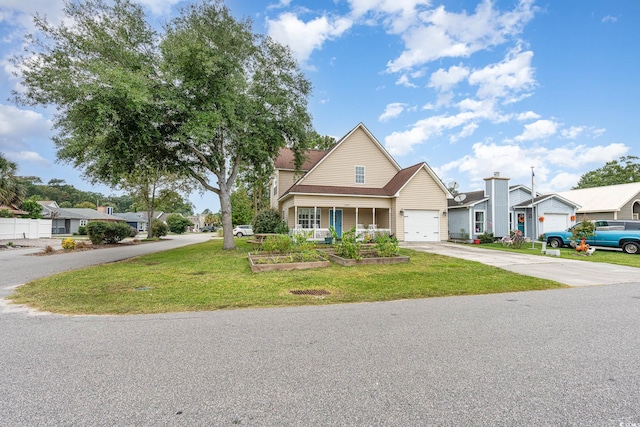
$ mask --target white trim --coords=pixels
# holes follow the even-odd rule
[[[366,169],[364,165],[354,165],[354,183],[356,184],[360,184],[364,185],[366,182]],[[360,175],[358,172],[358,168],[362,168],[362,182],[358,182],[358,179]]]
[[[473,223],[473,234],[482,234],[486,232],[487,232],[486,223],[487,219],[485,210],[474,210]],[[476,220],[476,216],[479,212],[483,214],[482,219],[482,230],[478,231],[476,229],[476,224],[479,222]]]

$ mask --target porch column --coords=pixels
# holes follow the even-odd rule
[[[294,208],[294,229],[296,229],[297,231],[298,225],[297,221],[298,219],[298,209],[297,204]]]
[[[392,221],[392,211],[390,207],[388,210],[388,222],[389,232],[395,234],[394,229],[393,229],[391,221]]]
[[[333,210],[333,226],[335,230],[336,227],[336,209],[334,205]]]
[[[355,209],[355,216],[356,228],[357,230],[358,219],[358,215],[359,209],[357,206]]]
[[[317,215],[317,206],[314,206],[314,210],[313,227],[313,239],[316,239],[317,237],[317,233],[316,229],[317,227],[316,223]]]
[[[372,212],[373,218],[372,216],[372,221],[374,225],[374,229],[377,229],[377,225],[376,214],[376,207],[372,208]]]

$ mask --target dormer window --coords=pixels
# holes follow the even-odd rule
[[[358,184],[364,184],[365,182],[365,167],[363,166],[355,166],[355,183]]]

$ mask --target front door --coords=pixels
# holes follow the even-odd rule
[[[334,210],[330,208],[329,213],[329,222],[330,226],[334,227],[337,236],[340,238],[342,234],[342,215],[343,211],[340,209],[336,209],[335,212],[335,216],[334,214]],[[335,225],[334,222],[334,217],[335,219]]]
[[[520,212],[518,213],[517,214],[517,230],[521,232],[524,237],[525,233],[525,213]]]

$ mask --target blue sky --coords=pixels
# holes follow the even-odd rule
[[[309,105],[316,131],[339,138],[362,121],[404,168],[425,160],[446,183],[456,180],[462,192],[483,189],[483,179],[498,171],[514,184],[531,185],[531,166],[535,168],[537,191],[564,191],[575,185],[581,175],[623,155],[640,156],[637,132],[639,90],[637,64],[640,59],[640,1],[603,2],[598,0],[544,2],[529,0],[492,1],[362,0],[299,1],[227,0],[227,4],[236,16],[252,18],[255,32],[267,34],[290,47],[314,89]],[[19,164],[19,174],[63,179],[81,189],[111,193],[107,187],[90,187],[70,165],[56,163],[48,112],[15,106],[6,100],[11,89],[19,87],[7,58],[20,50],[21,36],[31,28],[29,16],[37,11],[55,21],[61,18],[62,0],[0,0],[0,152]],[[160,23],[170,17],[176,7],[187,3],[176,0],[137,0],[148,9],[150,19]],[[196,211],[220,209],[216,194],[192,195]]]

